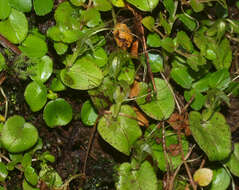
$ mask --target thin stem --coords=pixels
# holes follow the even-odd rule
[[[3,47],[11,49],[15,54],[20,55],[21,54],[21,50],[15,45],[13,44],[9,41],[3,36],[0,34],[0,43]]]
[[[0,88],[1,94],[2,94],[5,100],[5,109],[4,118],[6,119],[7,118],[8,110],[8,100],[5,94],[3,89],[2,88],[1,86]]]

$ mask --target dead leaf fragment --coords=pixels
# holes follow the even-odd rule
[[[121,49],[125,50],[131,46],[133,39],[133,37],[130,30],[127,26],[128,25],[121,23],[117,23],[119,24],[116,24],[113,32],[114,38],[116,42],[118,47],[123,48]]]
[[[133,42],[131,49],[131,55],[133,58],[137,58],[138,56],[138,47],[139,43],[137,39],[135,42]]]
[[[138,82],[135,80],[132,87],[130,91],[130,93],[129,97],[132,98],[138,96],[140,90],[139,87],[139,82]]]
[[[147,126],[148,128],[149,122],[142,112],[136,107],[133,107],[134,110],[137,116],[138,124],[142,126]]]
[[[195,182],[199,185],[203,187],[206,186],[207,186],[211,183],[213,176],[213,171],[211,169],[207,168],[201,168],[199,169],[195,172],[193,177]]]

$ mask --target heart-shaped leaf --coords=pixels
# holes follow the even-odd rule
[[[119,190],[124,190],[128,189],[133,190],[140,190],[138,189],[147,190],[158,190],[158,184],[156,175],[153,168],[149,162],[148,161],[144,161],[140,166],[139,168],[135,168],[133,163],[122,163],[118,169],[119,180],[116,183],[116,189]]]
[[[133,109],[129,106],[128,105],[124,105],[122,106],[121,107],[120,112],[117,118],[115,120],[112,116],[112,114],[105,114],[100,120],[98,124],[98,131],[102,138],[111,145],[119,151],[129,156],[132,146],[136,140],[140,137],[142,133],[140,128],[136,120],[131,118],[137,118],[136,114]],[[112,105],[111,110],[112,111],[113,110],[113,106]]]
[[[47,103],[47,104],[44,109],[43,114],[43,118],[46,123],[49,127],[53,128],[57,126],[63,126],[68,124],[72,119],[72,108],[70,104],[63,99],[62,98],[58,98]]]
[[[20,116],[17,115],[10,117],[6,122],[2,130],[1,135],[1,140],[2,144],[9,152],[16,153],[22,152],[34,146],[38,139],[38,133],[37,129],[31,124],[24,121],[26,120]]]
[[[47,90],[45,86],[42,83],[34,81],[30,83],[29,83],[25,90],[24,95],[25,99],[27,103],[30,107],[33,112],[35,112],[41,110],[45,104],[47,100]]]
[[[140,91],[138,96],[136,99],[136,101],[140,108],[149,116],[154,119],[158,120],[167,119],[172,113],[174,109],[175,105],[174,99],[172,94],[168,86],[164,80],[157,78],[155,78],[155,82],[157,91],[157,95],[153,96],[154,95],[150,95],[153,93],[152,91],[149,95],[148,88],[149,88],[147,84],[145,83],[140,83]]]
[[[86,90],[94,88],[100,85],[102,81],[103,77],[102,71],[97,67],[93,61],[88,58],[84,57],[82,58],[77,60],[76,62],[71,68],[62,70],[60,76],[61,74],[61,79],[65,85],[70,87],[74,89],[82,90]]]
[[[234,146],[234,150],[229,159],[227,163],[226,164],[232,173],[233,174],[238,177],[239,177],[239,143],[235,143]]]
[[[23,41],[25,38],[28,32],[28,23],[26,18],[24,14],[14,9],[12,9],[10,14],[7,20],[0,22],[0,34],[1,34],[7,38],[7,39],[13,43],[17,44]]]
[[[50,57],[49,56],[45,56],[40,59],[39,58],[35,64],[35,65],[28,67],[28,70],[31,74],[31,79],[35,81],[39,81],[43,83],[47,81],[51,75],[53,71],[53,63]]]
[[[222,160],[228,157],[231,151],[231,135],[229,126],[226,123],[226,121],[223,115],[217,112],[214,113],[208,120],[204,119],[202,115],[199,112],[193,111],[189,114],[190,129],[194,138],[203,151],[207,154],[209,160],[213,161]]]
[[[130,3],[139,9],[143,11],[151,11],[158,5],[159,1],[160,0],[128,0],[126,1]]]

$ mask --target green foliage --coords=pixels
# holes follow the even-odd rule
[[[31,124],[25,121],[23,117],[19,116],[16,115],[9,118],[6,122],[1,132],[1,142],[4,148],[5,148],[10,152],[17,153],[25,151],[34,146],[37,141],[38,137],[38,133],[36,128]]]
[[[89,126],[94,125],[98,116],[98,115],[94,109],[93,105],[92,104],[88,99],[82,106],[81,111],[81,119],[84,124]]]
[[[9,17],[7,16],[9,16],[11,12],[11,8],[9,2],[9,0],[1,0],[0,3],[0,20],[4,20],[5,19]]]
[[[42,16],[47,14],[50,13],[53,7],[53,5],[54,1],[52,0],[33,0],[34,9],[37,15]]]
[[[133,5],[139,9],[143,11],[152,11],[158,4],[159,0],[150,0],[152,1],[144,0],[128,0],[126,1]]]
[[[68,124],[72,119],[72,108],[70,104],[63,99],[62,98],[58,98],[58,99],[48,102],[44,109],[43,114],[43,118],[47,125],[52,128],[59,126],[63,126]]]

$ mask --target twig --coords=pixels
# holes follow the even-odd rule
[[[91,132],[91,136],[90,136],[87,148],[87,150],[84,161],[83,169],[83,173],[85,176],[87,163],[88,157],[91,149],[92,143],[93,145],[93,140],[95,135],[98,121],[100,118],[100,114],[97,118],[93,128]]]
[[[60,188],[60,189],[64,190],[68,190],[67,189],[71,181],[77,178],[85,177],[84,176],[84,174],[78,174],[71,176]]]
[[[178,102],[175,94],[171,86],[162,72],[160,72],[161,75],[169,88],[172,94],[177,106],[179,112],[181,115],[182,111],[181,108]]]
[[[170,181],[170,183],[169,190],[173,190],[174,181],[180,169],[183,164],[183,161],[177,168],[174,173]],[[191,154],[193,149],[195,146],[194,144],[190,149],[186,156],[185,157],[185,161],[188,159]]]
[[[190,182],[191,186],[192,184],[193,190],[197,190],[197,187],[193,180],[192,175],[186,161],[185,160],[184,153],[182,147],[181,131],[182,130],[178,130],[177,132],[179,145],[180,145],[181,155],[182,160],[188,175]]]
[[[195,97],[195,94],[194,94],[183,108],[182,111],[182,115],[184,113],[191,104]]]
[[[5,100],[5,109],[4,118],[6,119],[7,118],[8,110],[8,100],[5,94],[3,89],[2,88],[1,86],[0,88],[1,94],[2,94]]]
[[[162,122],[162,141],[163,151],[165,159],[167,171],[167,175],[166,186],[167,188],[170,183],[169,179],[170,181],[170,169],[168,160],[168,156],[166,147],[165,134],[165,129],[164,122]]]
[[[15,54],[20,55],[21,54],[21,50],[16,46],[9,41],[3,36],[0,34],[0,44],[4,47],[12,50]]]
[[[149,61],[149,56],[147,50],[147,46],[145,38],[144,28],[141,22],[142,18],[142,16],[137,12],[127,3],[126,6],[132,13],[135,17],[137,21],[137,25],[138,24],[142,40],[143,49],[145,53],[146,58],[146,62],[148,71],[148,74],[151,80],[153,87],[155,95],[156,93],[157,95],[157,91],[154,78],[153,75]]]

